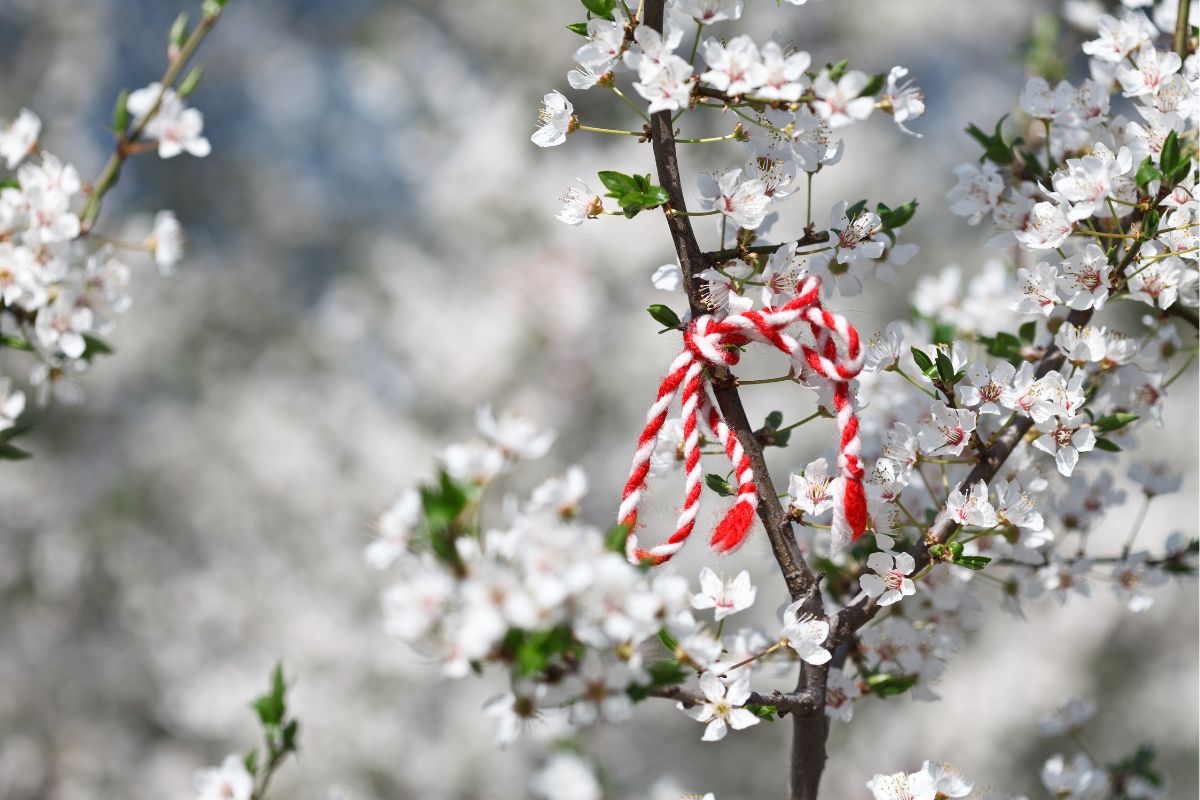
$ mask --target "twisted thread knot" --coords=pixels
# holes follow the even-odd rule
[[[720,552],[730,552],[744,541],[752,525],[759,499],[751,463],[736,435],[729,428],[715,400],[706,367],[729,367],[739,363],[741,347],[754,342],[767,343],[791,357],[796,373],[807,380],[822,379],[830,385],[839,429],[838,479],[834,485],[835,501],[832,531],[835,553],[849,539],[857,539],[865,530],[867,517],[857,420],[849,383],[860,373],[864,358],[857,331],[846,319],[825,309],[819,300],[820,278],[809,274],[797,284],[797,296],[784,305],[730,316],[719,320],[707,314],[691,321],[683,332],[684,348],[672,363],[647,414],[647,422],[639,438],[617,519],[629,529],[625,550],[630,561],[662,563],[679,551],[694,527],[702,493],[699,442],[701,419],[724,450],[737,480],[737,498],[715,530],[710,545]],[[676,395],[680,398],[685,469],[685,498],[674,533],[665,541],[647,550],[639,547],[635,530],[651,459],[668,410]],[[798,322],[806,323],[815,343],[809,347],[786,331]]]

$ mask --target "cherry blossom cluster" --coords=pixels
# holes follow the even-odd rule
[[[567,76],[572,88],[582,90],[601,85],[629,103],[616,82],[624,72],[637,74],[631,85],[648,103],[645,112],[633,105],[645,121],[647,112],[713,110],[733,118],[734,130],[725,136],[675,140],[693,145],[734,139],[743,143],[744,160],[738,165],[698,176],[699,213],[718,217],[721,248],[731,241],[765,243],[778,215],[775,206],[810,189],[815,174],[840,162],[845,148],[835,132],[868,119],[877,108],[891,114],[900,127],[924,113],[924,97],[902,66],[874,76],[848,67],[844,61],[815,68],[811,54],[801,51],[787,52],[773,40],[759,47],[746,34],[724,41],[705,32],[716,23],[740,18],[741,3],[669,3],[664,34],[628,18],[618,3],[607,17],[595,17],[586,24],[587,42],[574,53],[579,66]],[[795,289],[797,275],[810,271],[826,277],[826,290],[848,295],[859,294],[866,276],[895,283],[897,270],[916,255],[916,245],[896,243],[897,230],[912,217],[916,204],[870,209],[864,203],[841,203],[830,212],[829,229],[816,229],[811,219],[801,242],[815,247],[784,247],[771,259],[737,258],[710,272],[713,312],[748,311],[760,295],[764,306],[777,303]],[[572,103],[559,92],[547,94],[533,141],[541,146],[559,145],[576,130],[644,136],[644,132],[597,128],[581,124]],[[622,210],[606,209],[605,200],[585,183],[567,190],[558,219],[574,226],[606,214],[631,213],[625,196],[602,173],[600,177]],[[689,26],[696,27],[690,61],[677,54]],[[679,286],[678,278],[663,273],[655,282],[664,288]],[[707,69],[695,65],[702,56]]]
[[[378,518],[378,537],[366,548],[367,563],[396,574],[396,582],[382,596],[386,631],[439,663],[447,676],[461,678],[492,663],[511,671],[513,691],[488,702],[487,713],[496,719],[498,743],[507,744],[535,720],[551,727],[625,721],[631,714],[634,702],[655,693],[670,696],[689,673],[696,678],[701,693],[682,697],[681,707],[705,725],[703,739],[713,741],[761,721],[750,701],[749,679],[764,651],[788,650],[791,662],[826,663],[831,655],[823,646],[829,625],[798,613],[798,603],[785,609],[777,632],[743,628],[723,635],[725,618],[754,604],[756,591],[745,571],[729,581],[706,568],[699,577],[699,591],[691,592],[686,578],[667,572],[649,573],[625,560],[623,528],[607,534],[578,520],[588,481],[577,466],[540,484],[525,498],[497,497],[504,524],[482,522],[479,515],[492,504],[488,494],[515,464],[545,455],[554,436],[523,418],[480,409],[477,420],[479,438],[447,447],[440,456],[437,480],[404,493]],[[692,612],[712,612],[711,625]]]
[[[23,375],[41,405],[53,398],[65,403],[78,402],[83,396],[77,380],[97,355],[112,352],[104,340],[112,332],[116,317],[130,307],[131,258],[149,260],[167,275],[183,256],[184,231],[173,212],[164,209],[155,215],[151,229],[138,241],[127,241],[96,231],[101,198],[114,183],[125,160],[135,153],[154,149],[163,160],[185,153],[202,158],[210,152],[201,112],[187,106],[185,98],[200,82],[198,69],[181,78],[182,67],[220,13],[224,3],[208,3],[201,23],[189,32],[185,15],[174,27],[169,38],[169,80],[120,94],[112,118],[118,147],[97,182],[85,184],[76,167],[41,147],[42,122],[34,112],[23,108],[12,122],[0,125],[0,160],[8,172],[0,184],[0,346],[26,354],[34,362]],[[26,396],[8,376],[0,381],[0,458],[25,458],[28,454],[11,444],[11,438],[26,426],[18,420],[26,407]]]
[[[953,267],[917,280],[909,319],[891,322],[868,343],[864,371],[848,384],[861,418],[854,453],[868,468],[869,532],[847,548],[831,540],[839,454],[830,450],[789,475],[783,535],[762,515],[776,553],[795,543],[815,574],[807,596],[789,580],[791,599],[774,629],[726,628],[728,617],[753,605],[758,593],[747,575],[702,571],[697,592],[681,576],[622,559],[623,525],[604,533],[577,518],[587,481],[577,468],[544,483],[526,498],[496,498],[492,489],[515,462],[544,455],[553,437],[523,419],[480,412],[477,440],[446,448],[436,480],[406,493],[383,516],[367,560],[402,576],[384,598],[387,628],[459,678],[492,662],[510,671],[512,690],[487,705],[504,743],[534,720],[576,726],[627,719],[636,700],[668,698],[704,726],[701,739],[712,742],[781,714],[821,714],[849,723],[863,697],[933,699],[950,657],[980,623],[985,599],[1021,616],[1028,602],[1051,595],[1059,604],[1106,589],[1133,613],[1150,609],[1155,586],[1196,576],[1198,543],[1178,531],[1139,548],[1143,523],[1154,499],[1180,490],[1182,478],[1163,463],[1127,458],[1147,423],[1162,427],[1164,397],[1195,359],[1200,250],[1195,197],[1197,58],[1161,15],[1127,8],[1119,18],[1100,14],[1085,46],[1091,76],[1077,84],[1030,78],[1019,98],[1020,117],[969,131],[984,154],[959,168],[946,205],[974,226],[990,216],[999,257],[968,281]],[[658,209],[668,218],[712,217],[711,249],[696,260],[694,232],[671,230],[687,266],[664,264],[651,277],[657,289],[687,293],[687,312],[656,304],[648,311],[666,329],[693,335],[697,321],[781,307],[814,275],[826,295],[854,296],[873,278],[893,283],[918,250],[898,238],[917,205],[839,201],[825,226],[814,223],[810,189],[816,175],[840,162],[844,148],[836,132],[882,109],[903,129],[924,111],[923,97],[900,66],[876,76],[743,36],[720,38],[709,29],[741,18],[743,2],[668,2],[665,18],[651,28],[623,3],[583,0],[591,19],[572,28],[584,38],[567,81],[575,90],[608,89],[646,124],[634,130],[586,125],[563,94],[547,93],[533,143],[555,147],[580,130],[653,141],[661,187],[647,175],[600,171],[604,197],[583,183],[566,193],[558,218],[567,224]],[[778,378],[744,381],[711,374],[728,388],[783,382],[816,389],[816,412],[794,422],[774,411],[757,430],[740,431],[739,446],[786,447],[794,430],[819,419],[840,418],[832,390],[792,368]],[[681,469],[687,452],[727,455],[683,416],[658,427],[657,406],[640,448],[655,475]],[[943,762],[929,761],[917,772],[875,776],[868,786],[877,798],[968,797],[973,784]],[[698,176],[695,211],[686,211],[673,154],[675,144],[743,148],[734,166]],[[1090,534],[1128,498],[1138,506],[1121,546],[1097,553]],[[807,195],[807,222],[801,235],[771,237],[778,202]],[[1043,780],[1056,797],[1092,796],[1069,788],[1080,758],[1048,762]],[[690,112],[731,122],[729,134],[687,138],[676,125]],[[758,682],[793,675],[798,662],[811,693],[755,690]],[[1136,303],[1142,328],[1129,331],[1108,309]],[[736,493],[729,474],[709,473],[703,487],[725,497]],[[694,459],[686,467],[689,499],[702,490]],[[482,523],[482,514],[499,508],[504,522]],[[665,382],[658,401],[669,409],[672,386]],[[641,104],[617,86],[626,75]]]

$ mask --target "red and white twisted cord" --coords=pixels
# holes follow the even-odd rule
[[[835,552],[849,539],[857,539],[865,531],[867,516],[857,419],[849,385],[863,367],[863,354],[856,329],[844,318],[825,309],[819,299],[820,278],[808,275],[797,285],[797,297],[782,306],[729,316],[719,321],[705,315],[690,322],[684,332],[684,348],[671,365],[650,408],[636,448],[617,519],[627,527],[626,555],[633,562],[663,563],[679,551],[695,526],[702,494],[699,440],[701,419],[724,450],[737,480],[737,498],[715,529],[710,545],[719,552],[729,552],[742,544],[752,526],[759,499],[751,463],[736,435],[729,429],[712,394],[712,388],[704,369],[709,366],[734,366],[740,359],[739,346],[764,341],[790,356],[800,375],[818,375],[831,385],[839,433],[838,479],[833,486],[835,501],[831,530]],[[672,536],[647,550],[639,546],[635,529],[658,436],[667,419],[669,408],[677,394],[681,405],[686,496]],[[802,343],[785,331],[797,322],[807,323],[816,347]]]

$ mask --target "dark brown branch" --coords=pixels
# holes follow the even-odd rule
[[[752,692],[748,701],[749,704],[775,708],[779,716],[791,715],[806,716],[813,714],[819,706],[823,707],[823,696],[819,698],[804,692],[782,692],[777,690],[768,694]],[[679,701],[685,706],[692,706],[706,702],[706,698],[701,694],[677,687],[664,687],[651,690],[649,696]]]
[[[770,477],[761,447],[747,418],[735,381],[726,369],[713,368],[711,372],[714,395],[728,425],[735,433],[751,463],[759,496],[758,514],[765,528],[774,556],[780,567],[792,600],[803,600],[805,612],[824,617],[824,609],[818,582],[804,559]],[[825,744],[828,728],[827,717],[822,713],[828,668],[804,665],[796,694],[821,700],[807,713],[793,715],[793,743],[789,772],[789,800],[816,800],[818,784],[826,761]],[[701,299],[699,275],[710,263],[699,246],[688,216],[666,213],[666,218],[680,262],[692,317],[706,313]],[[659,181],[668,194],[669,208],[686,211],[670,111],[654,113],[651,119],[651,138]],[[665,0],[646,0],[644,21],[651,29],[662,32]]]
[[[771,245],[761,245],[743,248],[733,248],[716,251],[711,251],[704,254],[710,263],[717,264],[742,256],[748,253],[763,254],[772,254],[789,243]],[[799,247],[827,242],[830,234],[826,231],[806,231],[805,235],[794,242]]]
[[[810,591],[815,584],[814,575],[804,560],[767,469],[761,447],[755,438],[735,383],[727,370],[713,368],[712,373],[714,394],[727,423],[737,436],[752,465],[759,496],[758,513],[767,533],[775,557],[783,573],[789,593],[794,600],[809,598],[808,612],[823,616],[819,592]],[[693,317],[708,313],[701,299],[701,283],[697,277],[709,264],[699,245],[687,215],[666,213],[665,217],[680,261],[690,309]],[[683,192],[670,111],[654,113],[651,120],[651,139],[660,183],[667,191],[670,209],[686,212],[687,208]],[[652,1],[645,6],[645,24],[656,30],[662,29],[664,1]]]

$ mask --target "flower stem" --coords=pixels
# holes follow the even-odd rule
[[[118,133],[117,145],[99,177],[94,183],[89,197],[80,214],[81,234],[90,231],[98,217],[102,198],[115,183],[126,159],[136,151],[135,145],[148,124],[159,112],[168,90],[172,88],[184,68],[203,40],[215,25],[224,8],[219,7],[203,17],[170,63],[161,81],[161,88],[156,98],[142,119],[126,134],[122,132]]]

